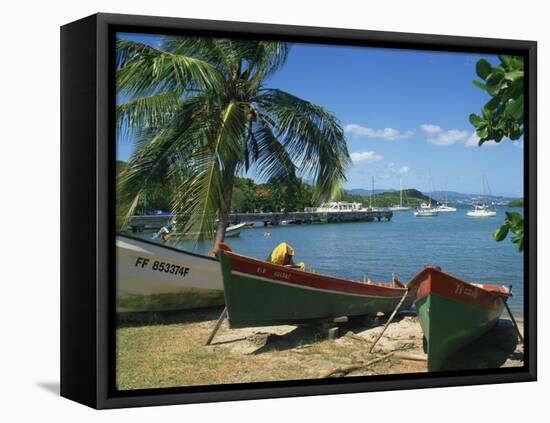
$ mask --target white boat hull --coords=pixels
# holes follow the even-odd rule
[[[494,217],[498,214],[496,213],[498,212],[494,211],[478,212],[474,211],[468,211],[466,214],[471,217]]]
[[[436,211],[441,212],[456,212],[457,210],[456,208],[452,207],[440,207],[436,209],[438,210]]]
[[[222,278],[219,262],[212,258],[195,254],[135,238],[117,234],[116,240],[117,268],[117,311],[137,311],[185,309],[219,305],[224,303]]]
[[[433,217],[438,216],[438,212],[436,211],[419,210],[414,212],[414,216],[419,217]]]
[[[246,229],[247,225],[246,223],[241,223],[236,225],[230,226],[226,228],[225,236],[226,238],[239,236],[242,230]]]

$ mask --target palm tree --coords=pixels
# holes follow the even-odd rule
[[[317,200],[323,200],[336,194],[345,178],[345,169],[349,163],[349,155],[343,131],[335,116],[323,108],[281,90],[264,87],[265,81],[284,65],[290,48],[288,43],[191,37],[164,37],[159,48],[123,39],[117,40],[117,94],[128,101],[117,105],[117,123],[119,131],[134,131],[136,148],[125,171],[119,176],[118,193],[120,204],[126,204],[127,216],[131,214],[150,185],[163,181],[175,187],[171,196],[172,209],[178,217],[178,233],[198,234],[198,238],[209,238],[215,232],[215,242],[223,241],[229,218],[235,175],[250,172],[267,180],[293,180],[299,173],[313,180]]]

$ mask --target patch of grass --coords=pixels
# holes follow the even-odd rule
[[[168,310],[185,308],[191,305],[201,304],[205,306],[220,305],[224,303],[224,295],[222,290],[206,289],[200,289],[186,288],[185,291],[177,293],[163,293],[147,295],[121,294],[117,296],[117,308],[120,310]]]
[[[208,347],[203,345],[214,325],[214,312],[210,320],[199,322],[138,325],[121,325],[117,330],[117,387],[122,390],[146,388],[241,383],[247,382],[276,381],[319,378],[321,374],[334,367],[349,364],[355,361],[367,359],[366,349],[354,340],[341,339],[337,342],[323,340],[314,332],[304,340],[305,333],[297,330],[277,338],[269,347],[262,347],[252,354],[245,354],[232,351],[233,342],[214,344]],[[306,348],[300,347],[305,342]]]

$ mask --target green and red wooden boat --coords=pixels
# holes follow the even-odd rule
[[[426,341],[429,371],[442,370],[445,361],[448,356],[482,335],[492,328],[501,316],[505,302],[511,294],[507,287],[496,285],[486,285],[469,283],[443,272],[439,268],[427,266],[410,280],[407,285],[412,295],[413,299]]]
[[[315,320],[344,316],[368,315],[377,312],[392,312],[408,290],[405,285],[396,280],[392,284],[364,283],[335,278],[284,266],[269,263],[234,253],[222,244],[217,254],[220,259],[229,326],[233,328],[287,324],[297,324]],[[409,308],[412,304],[412,298],[408,296],[401,309]]]

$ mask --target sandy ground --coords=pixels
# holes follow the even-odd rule
[[[325,377],[335,370],[331,377],[427,372],[423,346],[423,333],[415,315],[399,314],[370,353],[369,348],[385,323],[385,317],[356,319],[338,326],[339,337],[332,341],[327,339],[327,329],[320,326],[284,326],[229,329],[225,321],[210,346],[204,344],[213,328],[220,309],[188,313],[149,314],[146,319],[126,316],[117,329],[117,384],[120,390],[153,387],[182,386],[279,380],[310,379]],[[519,343],[510,320],[501,319],[497,325],[484,336],[450,357],[446,364],[447,370],[474,369],[523,366],[523,345]],[[521,320],[518,325],[524,330]]]

